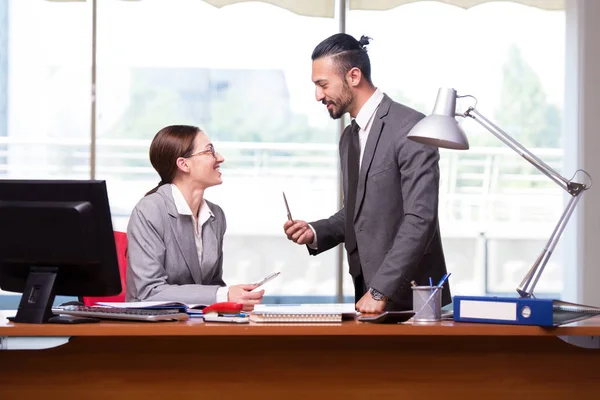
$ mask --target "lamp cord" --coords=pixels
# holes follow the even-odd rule
[[[574,179],[578,172],[581,172],[585,174],[588,178],[590,183],[588,187],[588,185],[585,185],[585,188],[582,190],[586,191],[589,190],[592,186],[593,185],[593,181],[591,175],[586,171],[582,169],[577,169],[569,181],[569,182],[573,182]]]
[[[477,98],[471,95],[457,95],[456,98],[464,98],[468,97],[473,99],[475,102],[475,104],[469,108],[476,108],[478,102]],[[459,116],[465,117],[468,112],[468,111],[463,114],[456,114]]]

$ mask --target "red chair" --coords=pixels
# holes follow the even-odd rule
[[[119,232],[115,231],[114,234],[116,248],[120,275],[122,289],[121,293],[115,296],[97,297],[83,297],[83,303],[88,306],[94,305],[97,302],[125,302],[126,284],[127,254],[127,236],[125,232]]]

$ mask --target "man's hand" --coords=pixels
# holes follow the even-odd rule
[[[256,292],[250,292],[259,286],[255,284],[242,284],[238,285],[230,286],[228,292],[228,301],[239,303],[243,305],[243,311],[249,311],[253,310],[255,304],[259,304],[262,300],[264,294],[264,290]]]
[[[369,290],[367,292],[356,304],[356,308],[358,312],[365,313],[376,313],[378,314],[384,311],[387,301],[385,298],[381,300],[374,300]]]
[[[291,221],[287,220],[283,226],[283,228],[286,234],[288,239],[298,244],[302,245],[311,244],[314,240],[314,234],[311,228],[309,227],[307,222],[300,220],[295,220]]]

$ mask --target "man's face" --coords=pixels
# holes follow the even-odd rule
[[[315,85],[315,94],[316,100],[321,102],[326,106],[332,119],[338,119],[348,112],[350,106],[354,100],[354,95],[344,78],[340,77],[338,73],[332,57],[323,57],[313,61],[312,66],[312,80]]]

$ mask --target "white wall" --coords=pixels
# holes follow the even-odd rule
[[[600,306],[600,146],[600,39],[600,0],[567,0],[566,82],[565,127],[566,162],[565,175],[570,176],[578,168],[582,168],[588,172],[596,182],[593,188],[586,192],[563,238],[567,245],[565,265],[565,288],[563,294],[564,299],[591,305]]]

